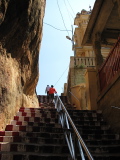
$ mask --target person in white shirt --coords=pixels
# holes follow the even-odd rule
[[[45,93],[47,93],[47,98],[49,98],[49,92],[50,86],[48,84],[45,90]]]

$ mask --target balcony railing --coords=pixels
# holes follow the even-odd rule
[[[74,60],[74,64],[75,66],[79,66],[83,65],[85,67],[94,67],[95,65],[95,58],[93,57],[75,57]]]
[[[101,91],[108,85],[116,74],[120,69],[120,36],[117,42],[114,46],[106,60],[101,67],[99,71],[99,73],[100,87]]]

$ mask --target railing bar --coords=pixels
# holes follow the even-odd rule
[[[58,97],[57,97],[55,105],[55,109],[57,109],[57,105],[56,105],[58,101]]]
[[[118,45],[115,49],[115,56],[114,54],[115,63],[113,65],[113,74],[115,75],[117,70],[118,70],[117,66],[118,62],[117,64],[118,58],[118,51],[117,53],[118,49],[117,51]]]
[[[116,69],[118,72],[119,68],[119,64],[120,54],[119,54],[120,42],[119,44],[116,48],[116,58],[117,56],[116,60],[117,58],[116,63]]]
[[[60,121],[61,120],[62,127],[64,127],[64,116],[63,114],[59,117],[61,117]]]
[[[63,125],[62,116],[59,117],[62,127],[63,127]]]
[[[120,70],[120,51],[118,50],[118,54],[119,52],[118,57],[118,67]],[[120,43],[119,41],[118,49],[120,48]]]
[[[69,148],[72,155],[72,157],[76,158],[75,157],[75,154],[72,140],[71,133],[69,133],[70,135],[69,136],[70,140],[68,142],[68,138],[66,133],[65,132],[66,136],[68,145],[69,143]],[[67,129],[70,129],[67,117],[66,112],[64,115],[64,123],[65,125],[65,121],[66,119]],[[63,126],[64,128],[64,125]]]
[[[67,127],[69,129],[70,129],[67,116],[65,112],[66,121]]]
[[[116,73],[118,72],[120,66],[119,62],[120,62],[119,58],[120,60],[120,37],[119,37],[117,42],[114,46],[112,50],[111,50],[109,55],[106,60],[101,67],[99,71],[100,82],[101,90],[107,86],[110,82]],[[103,79],[103,76],[107,78],[105,79]]]
[[[116,62],[116,49],[115,47],[114,54],[112,54],[113,59],[112,64],[112,77],[113,77],[115,73],[114,73]]]
[[[115,44],[111,51],[110,52],[110,53],[106,59],[106,60],[103,64],[99,70],[100,72],[108,60],[111,55],[112,54],[113,54],[115,47],[119,44],[120,38],[119,36],[117,43],[115,43]]]
[[[62,114],[62,122],[64,128],[64,114]]]
[[[95,66],[95,57],[75,57],[74,59],[75,63],[73,64],[78,65],[82,65],[82,64],[86,66]]]
[[[66,140],[71,154],[72,158],[76,159],[75,158],[75,155],[73,155],[72,148],[71,148],[69,140],[66,133],[65,134]]]
[[[71,147],[73,152],[74,158],[75,156],[74,146],[73,143],[71,133],[70,134]]]
[[[70,92],[72,96],[74,96],[74,98],[76,98],[79,102],[79,99],[75,96],[74,95],[73,93],[69,91]]]
[[[80,150],[82,160],[86,160],[85,159],[81,145],[79,141],[78,142],[78,143]]]
[[[89,159],[89,160],[93,160],[93,158],[88,149],[87,148],[87,147],[84,142],[78,131],[71,118],[63,104],[60,98],[58,97],[63,109],[67,115],[68,118],[77,136],[82,145],[82,146],[84,149]]]
[[[111,64],[112,60],[112,56],[111,56],[108,62],[109,71],[107,68],[106,78],[107,76],[107,82],[108,84],[112,76],[112,70],[111,66],[113,66]]]

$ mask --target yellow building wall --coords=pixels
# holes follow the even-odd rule
[[[87,109],[91,110],[92,109],[96,109],[97,107],[96,99],[97,95],[97,88],[96,73],[94,67],[95,69],[95,54],[92,46],[81,46],[82,39],[87,26],[90,14],[89,11],[82,10],[81,13],[79,13],[77,14],[75,19],[74,24],[78,26],[78,27],[75,28],[74,37],[74,41],[75,43],[73,49],[74,47],[74,56],[70,57],[70,63],[68,77],[68,81],[66,87],[66,91],[65,91],[68,98],[71,103],[76,105],[77,109]],[[102,47],[101,51],[104,58],[105,59],[106,58],[109,52],[109,48]],[[77,99],[69,93],[71,91],[77,98]],[[80,87],[84,84],[85,87]],[[91,66],[91,69],[87,69],[90,68]]]
[[[86,93],[87,107],[88,110],[96,110],[97,108],[97,98],[98,94],[97,87],[96,70],[93,68],[88,68],[85,74],[86,86]]]
[[[71,87],[71,96],[72,104],[77,108],[75,109],[82,110],[86,110],[86,88],[85,83],[84,83],[77,85],[73,87]]]

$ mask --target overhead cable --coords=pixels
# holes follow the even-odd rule
[[[63,73],[55,84],[54,87],[56,85],[64,74],[68,68],[70,66],[68,66]]]
[[[52,25],[45,22],[42,22],[47,25],[48,25],[57,30],[62,31],[71,31],[72,33],[72,30],[65,30],[59,29],[53,26]]]
[[[70,21],[71,25],[72,25],[70,14],[72,17],[72,19],[74,19],[72,15],[71,15],[69,11],[65,0],[64,1],[64,2],[66,9],[67,10]]]
[[[70,4],[69,0],[67,0],[70,7],[74,15],[75,15],[75,11],[74,13],[73,9]]]
[[[64,26],[66,29],[67,30],[67,28],[65,24],[64,19],[62,15],[58,1],[59,0],[57,0],[57,4],[62,18]],[[69,32],[67,31],[68,35],[69,37]]]

